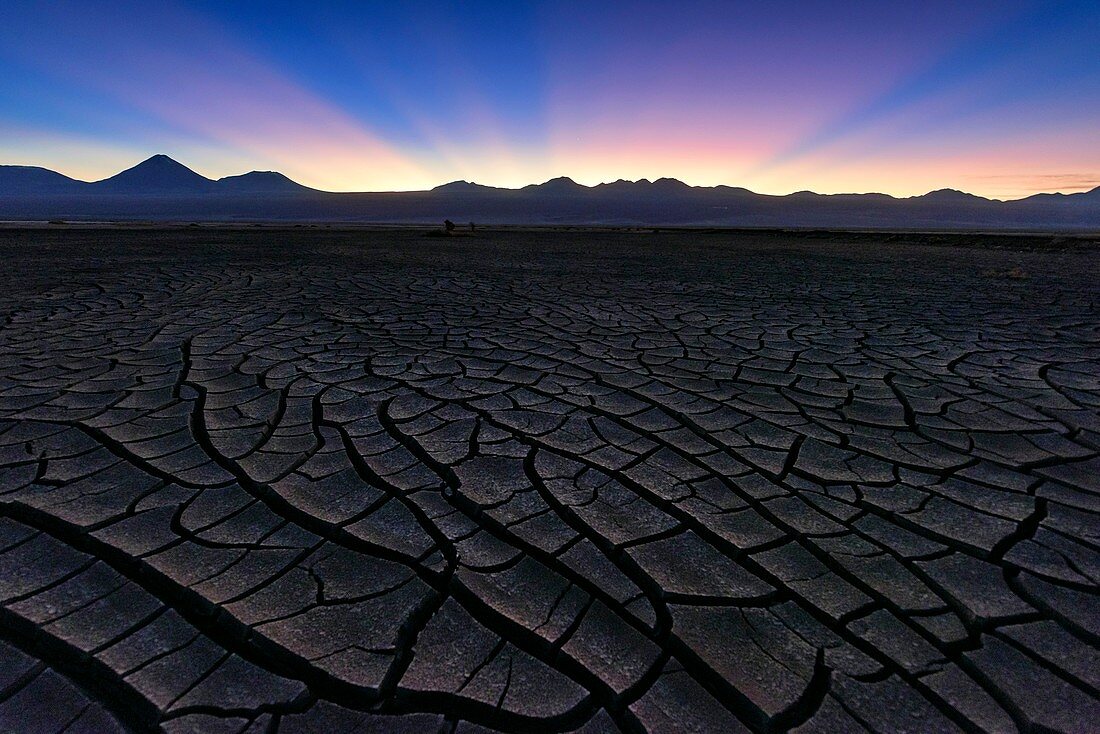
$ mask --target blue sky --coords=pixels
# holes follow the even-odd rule
[[[866,2],[345,2],[5,2],[0,9],[0,162],[43,165],[84,179],[103,177],[161,151],[210,176],[276,168],[307,184],[335,190],[419,189],[458,178],[511,187],[567,174],[584,183],[671,175],[701,186],[725,183],[776,194],[807,188],[824,192],[877,190],[905,196],[947,186],[1006,199],[1044,190],[1076,191],[1100,185],[1100,2],[928,2],[917,4]]]

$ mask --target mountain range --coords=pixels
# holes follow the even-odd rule
[[[84,182],[38,166],[0,166],[0,220],[317,221],[437,223],[446,218],[488,224],[587,224],[653,226],[814,227],[879,228],[1100,230],[1100,187],[1075,194],[1040,194],[1010,201],[992,200],[948,188],[905,199],[876,193],[825,195],[802,191],[783,196],[766,195],[731,186],[695,187],[671,178],[606,183],[588,187],[563,177],[517,189],[498,188],[464,181],[448,183],[424,192],[334,193],[306,187],[277,172],[259,171],[214,180],[205,177],[165,155],[158,155],[102,181]]]

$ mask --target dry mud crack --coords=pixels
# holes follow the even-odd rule
[[[1100,291],[1097,247],[977,237],[937,244],[917,237],[589,232],[492,232],[454,243],[407,232],[180,228],[0,230],[0,668],[0,731],[406,732],[1089,731],[1100,719]]]

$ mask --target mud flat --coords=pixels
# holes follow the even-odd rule
[[[1086,237],[858,233],[512,229],[430,239],[420,229],[44,226],[0,229],[0,731],[332,732],[635,731],[1089,731],[1100,718],[1100,554],[1100,244]]]

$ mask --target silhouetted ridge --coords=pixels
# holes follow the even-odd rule
[[[738,186],[693,186],[673,178],[622,180],[586,187],[565,176],[516,189],[487,186],[464,180],[450,182],[426,191],[335,193],[306,188],[276,171],[257,171],[211,181],[165,155],[157,155],[110,178],[89,185],[45,169],[26,166],[0,166],[0,218],[29,219],[242,220],[394,222],[436,223],[446,220],[484,224],[587,224],[743,227],[1025,229],[1100,230],[1100,187],[1073,194],[1040,194],[1013,201],[992,200],[954,189],[944,189],[902,199],[882,193],[820,194],[805,190],[785,195],[759,194]]]
[[[569,194],[587,190],[587,188],[579,184],[569,177],[561,176],[549,180],[541,184],[534,184],[523,187],[521,190],[526,191],[537,191],[542,193],[557,194]]]
[[[86,184],[54,171],[36,166],[8,165],[0,165],[0,195],[24,195],[40,193],[60,193],[77,190]]]
[[[640,184],[644,184],[650,189],[664,193],[677,193],[690,192],[692,188],[687,184],[677,179],[668,177],[661,177],[651,182],[645,179],[638,182]]]
[[[662,177],[652,181],[644,178],[636,181],[621,179],[608,183],[601,183],[592,188],[599,191],[621,193],[649,193],[654,192],[667,193],[689,192],[694,188],[675,178]]]
[[[182,164],[163,154],[157,154],[131,168],[123,171],[116,175],[93,184],[99,190],[114,193],[203,193],[212,190],[214,181],[200,175]]]
[[[253,171],[245,174],[225,177],[218,179],[216,183],[219,190],[247,193],[300,193],[317,191],[294,181],[281,173],[272,171]]]
[[[952,202],[987,202],[992,201],[982,197],[955,189],[946,188],[933,191],[923,195],[911,198],[924,200],[928,202],[935,202],[939,203]]]
[[[466,193],[489,192],[500,191],[504,190],[496,187],[488,186],[463,180],[458,180],[434,187],[431,191],[441,193]]]

